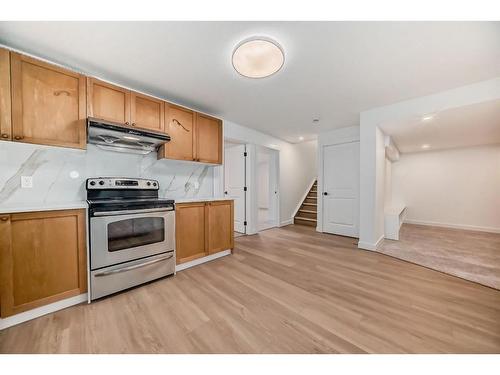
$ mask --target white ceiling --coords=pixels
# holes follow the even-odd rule
[[[0,22],[0,42],[4,44],[176,102],[293,142],[301,135],[307,140],[315,137],[318,132],[358,124],[360,111],[449,89],[500,76],[500,22],[72,22]],[[251,36],[265,36],[273,38],[283,46],[286,55],[284,68],[272,77],[256,80],[245,78],[236,73],[231,66],[231,52],[238,42]],[[320,126],[312,125],[312,118],[320,117]]]
[[[422,117],[416,117],[396,122],[381,124],[381,128],[385,134],[390,135],[399,150],[404,153],[464,147],[493,144],[500,144],[500,100],[494,100],[455,108],[433,114],[432,120],[422,121]],[[428,150],[421,147],[425,144],[429,145]]]

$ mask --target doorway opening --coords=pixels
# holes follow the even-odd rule
[[[261,146],[257,146],[256,151],[256,191],[257,213],[257,231],[273,228],[278,226],[279,222],[279,188],[278,184],[279,162],[278,151],[273,149]]]
[[[246,226],[247,222],[246,215],[246,195],[247,191],[246,182],[246,157],[247,153],[245,144],[233,142],[225,139],[224,146],[224,194],[229,198],[234,199],[234,232],[235,237],[241,236],[246,234]]]

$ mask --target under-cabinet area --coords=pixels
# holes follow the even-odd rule
[[[87,118],[109,122],[130,132],[145,131],[171,136],[167,145],[156,147],[158,159],[182,160],[212,164],[222,164],[223,123],[220,119],[173,104],[159,98],[148,95],[70,70],[66,68],[15,52],[0,47],[0,140],[82,149],[87,147]]]

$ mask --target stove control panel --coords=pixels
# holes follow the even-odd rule
[[[154,180],[144,179],[122,178],[114,178],[101,177],[99,178],[91,178],[87,179],[86,186],[87,190],[94,190],[117,189],[127,189],[150,190],[159,190],[159,185],[158,181]]]

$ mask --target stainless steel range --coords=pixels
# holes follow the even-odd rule
[[[165,276],[175,273],[175,224],[174,201],[158,199],[159,182],[154,180],[127,178],[91,178],[86,181],[87,199],[89,204],[90,238],[90,296],[92,300]]]

